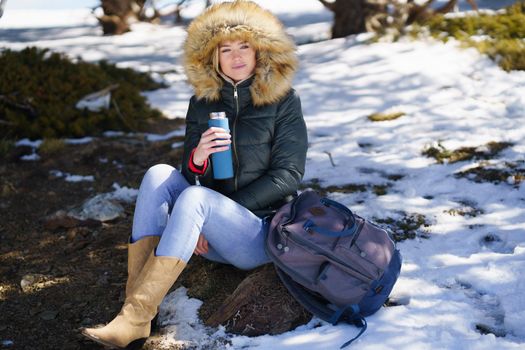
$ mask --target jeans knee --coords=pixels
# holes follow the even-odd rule
[[[141,188],[143,188],[150,191],[156,189],[164,184],[166,184],[168,179],[173,175],[177,176],[178,170],[171,166],[166,164],[158,164],[149,168],[142,179]]]
[[[179,202],[183,205],[186,206],[194,204],[198,204],[207,203],[210,195],[213,191],[205,187],[201,186],[190,186],[183,190],[178,199],[177,202]]]
[[[158,164],[151,166],[147,171],[144,177],[146,180],[146,178],[150,178],[169,177],[172,173],[172,172],[177,170],[175,168],[169,165],[165,164]]]

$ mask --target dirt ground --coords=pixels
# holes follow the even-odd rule
[[[126,276],[126,243],[131,227],[134,204],[125,204],[125,216],[106,223],[95,222],[85,223],[71,227],[50,227],[47,217],[59,211],[78,207],[86,200],[98,194],[113,191],[113,183],[137,189],[144,172],[156,163],[180,164],[182,148],[171,149],[172,142],[182,141],[182,137],[160,142],[148,142],[142,135],[128,136],[95,138],[92,142],[79,145],[63,145],[44,155],[37,161],[22,161],[20,157],[33,151],[27,147],[13,147],[0,162],[0,349],[101,349],[97,345],[82,338],[79,328],[107,322],[119,311],[122,302]],[[210,313],[245,276],[229,267],[214,267],[203,259],[192,259],[192,265],[184,274],[182,280],[185,286],[200,285],[194,292],[198,296],[213,296],[201,312]],[[191,270],[212,268],[219,270],[216,274],[223,282],[220,290],[211,292],[210,282],[202,284]],[[95,182],[66,182],[64,178],[53,175],[53,170],[76,175],[93,175]],[[152,131],[164,132],[180,127],[184,121],[174,120],[155,125]]]

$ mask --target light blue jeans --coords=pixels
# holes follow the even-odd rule
[[[231,264],[241,269],[252,269],[270,261],[265,252],[264,247],[268,223],[244,207],[220,193],[202,186],[191,186],[176,168],[160,163],[150,168],[145,175],[140,186],[134,215],[131,242],[134,242],[146,236],[156,235],[161,237],[156,252],[156,256],[169,256],[176,257],[188,262],[196,247],[201,232],[209,243],[209,252],[203,256],[210,260]]]

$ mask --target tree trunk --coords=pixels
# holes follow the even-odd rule
[[[444,14],[453,11],[457,5],[457,0],[449,0],[444,4],[440,7],[436,9],[431,8],[430,6],[435,0],[427,0],[427,2],[423,4],[415,4],[412,0],[409,4],[409,15],[407,19],[405,24],[407,25],[417,21],[421,22],[426,20],[437,14]],[[478,10],[477,4],[475,0],[467,0],[472,9],[476,11]]]
[[[435,0],[426,0],[425,2],[410,0],[404,2],[392,0],[336,0],[332,2],[325,0],[319,0],[324,6],[334,13],[334,20],[332,28],[332,38],[337,38],[364,32],[376,31],[381,31],[388,27],[393,27],[400,31],[408,24],[428,18],[438,13],[446,13],[451,11],[457,4],[457,0],[449,0],[439,8],[434,9],[430,6]],[[473,9],[477,10],[476,0],[467,0]],[[389,5],[395,9],[393,13],[388,12]]]
[[[370,22],[375,19],[380,15],[386,14],[386,5],[381,1],[374,3],[372,3],[367,0],[337,0],[334,2],[328,2],[324,0],[319,0],[322,4],[334,13],[334,22],[332,28],[332,38],[338,38],[348,36],[348,35],[362,33],[371,30],[372,26]]]
[[[105,35],[116,35],[124,33],[130,30],[128,20],[133,17],[138,18],[146,1],[144,0],[101,0],[101,5],[104,15],[98,19],[102,26]]]

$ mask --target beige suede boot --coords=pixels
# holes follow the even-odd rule
[[[101,328],[87,328],[82,330],[82,334],[92,340],[111,348],[124,348],[132,343],[146,339],[150,334],[150,322],[157,312],[157,309],[164,297],[185,267],[186,263],[178,258],[168,257],[157,257],[152,253],[148,259],[142,270],[136,279],[135,284],[130,293],[126,296],[126,300],[119,314],[108,324]]]
[[[141,239],[133,243],[128,242],[128,265],[127,263],[128,276],[126,284],[125,295],[126,296],[130,293],[134,285],[136,279],[142,270],[150,254],[157,246],[160,240],[160,236],[146,236]],[[158,309],[157,313],[151,322],[151,332],[155,332],[158,331]]]
[[[161,236],[147,236],[133,243],[128,243],[128,262],[127,266],[128,274],[125,293],[126,297],[130,293],[137,278],[151,253],[157,246]]]

